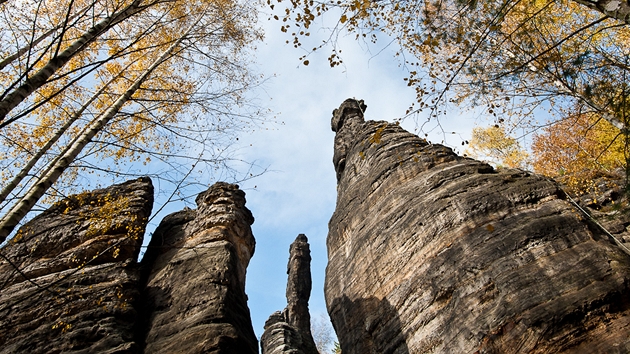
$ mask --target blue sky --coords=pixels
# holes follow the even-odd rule
[[[257,59],[261,71],[271,78],[258,95],[261,105],[276,112],[280,124],[242,136],[240,140],[244,146],[239,157],[270,168],[264,175],[240,184],[247,195],[247,206],[253,213],[256,220],[252,227],[257,244],[255,254],[248,268],[246,289],[254,327],[257,337],[262,334],[264,322],[270,314],[285,307],[286,269],[290,244],[300,232],[306,234],[311,245],[313,285],[310,306],[312,318],[326,314],[323,286],[327,256],[325,243],[329,220],[335,208],[336,182],[332,161],[334,133],[329,129],[332,110],[348,97],[364,99],[367,106],[366,119],[391,121],[402,116],[414,97],[414,91],[403,82],[404,73],[388,48],[375,57],[350,38],[342,39],[344,65],[330,69],[325,50],[310,57],[310,66],[304,66],[296,59],[304,53],[285,43],[289,37],[279,31],[280,23],[265,21],[266,16],[261,15],[266,32],[266,41],[258,46]],[[465,138],[469,136],[475,120],[454,112],[452,116],[442,122],[446,130],[455,130]],[[462,143],[459,135],[449,135],[449,143],[454,146]],[[443,138],[441,134],[431,134],[429,140],[440,143]],[[410,120],[402,124],[410,130],[414,130],[414,122]],[[315,43],[321,40],[315,31],[312,39]]]

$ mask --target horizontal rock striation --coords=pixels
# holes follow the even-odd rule
[[[153,202],[153,187],[149,178],[141,178],[129,182],[69,197],[59,202],[21,227],[16,236],[0,249],[0,329],[0,353],[136,353],[141,349],[133,337],[137,313],[133,306],[139,295],[139,271],[136,262]]]
[[[564,192],[551,180],[519,170],[507,169],[496,171],[488,164],[458,156],[450,148],[430,143],[388,122],[363,121],[363,101],[347,100],[333,113],[332,128],[336,131],[334,163],[338,178],[338,193],[336,209],[330,221],[327,242],[329,261],[326,272],[325,292],[328,310],[344,353],[624,353],[630,351],[630,304],[629,300],[630,258],[599,229],[580,214],[565,198]]]
[[[312,287],[312,283],[310,267],[311,260],[309,243],[307,237],[300,233],[290,247],[290,254],[287,268],[288,278],[286,293],[288,306],[281,312],[274,312],[266,322],[261,340],[262,354],[318,354],[311,331],[310,315],[308,305]]]
[[[261,338],[261,344],[262,354],[304,354],[303,348],[305,344],[302,336],[298,329],[288,323],[285,312],[275,311],[264,324],[264,332]]]
[[[255,242],[250,226],[255,219],[245,205],[245,193],[235,185],[219,182],[197,197],[198,210],[185,210],[167,216],[156,229],[142,262],[143,278],[146,285],[143,295],[144,306],[143,313],[148,322],[144,324],[145,353],[258,353],[258,345],[251,322],[245,291],[245,278],[247,265],[254,252]]]
[[[141,265],[137,261],[147,221],[153,204],[153,188],[149,178],[141,178],[104,189],[83,193],[64,199],[22,227],[14,238],[0,250],[0,353],[258,353],[257,342],[253,331],[244,291],[246,267],[254,251],[255,242],[250,229],[253,217],[245,205],[244,193],[235,185],[219,182],[197,197],[198,210],[189,209],[167,216],[156,230]]]

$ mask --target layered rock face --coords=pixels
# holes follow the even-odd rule
[[[147,177],[103,189],[72,196],[56,204],[20,229],[16,237],[0,250],[0,353],[258,353],[257,342],[252,327],[244,289],[246,268],[253,253],[255,242],[251,232],[252,215],[245,205],[244,193],[236,185],[218,183],[197,197],[198,210],[189,209],[167,216],[155,232],[141,265],[137,261],[147,221],[153,204],[153,186]]]
[[[329,257],[325,288],[327,307],[344,353],[630,353],[630,258],[599,229],[576,211],[555,182],[523,171],[510,169],[496,171],[487,164],[458,156],[446,147],[429,143],[393,124],[363,120],[364,105],[362,101],[347,100],[333,113],[332,128],[336,133],[334,163],[338,178],[338,195],[336,209],[330,221],[327,243]]]
[[[573,200],[576,203],[591,216],[608,232],[620,243],[622,243],[621,247],[625,248],[626,253],[630,254],[630,204],[629,195],[623,190],[626,183],[625,170],[618,170],[608,174],[602,175],[595,180],[595,188],[587,193],[579,195],[568,196],[569,200]]]
[[[281,312],[274,312],[266,322],[261,340],[262,354],[318,354],[312,335],[310,327],[310,316],[308,304],[312,287],[310,265],[311,259],[308,238],[300,233],[290,247],[290,255],[288,265],[288,278],[286,294],[288,306]]]
[[[0,353],[134,353],[141,350],[134,338],[134,330],[137,314],[133,306],[140,294],[139,271],[136,261],[153,201],[153,187],[149,178],[142,178],[103,189],[84,193],[64,199],[23,226],[14,238],[0,250],[0,340]]]
[[[254,220],[252,214],[245,206],[245,194],[235,184],[217,183],[196,198],[198,210],[185,210],[167,216],[154,233],[142,263],[143,272],[146,286],[143,296],[145,306],[143,312],[148,321],[145,326],[145,353],[258,353],[258,346],[251,322],[245,291],[245,276],[247,265],[254,252],[255,242],[250,226]]]

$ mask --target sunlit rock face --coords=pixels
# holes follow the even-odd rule
[[[265,324],[261,342],[262,354],[318,354],[311,332],[310,316],[308,304],[312,288],[312,283],[310,266],[311,260],[309,243],[307,237],[300,233],[290,247],[289,263],[287,267],[288,279],[286,292],[287,306],[282,312],[278,311],[272,314]]]
[[[142,263],[144,281],[146,285],[143,295],[143,317],[148,321],[141,326],[144,330],[145,353],[258,353],[258,344],[253,330],[245,292],[245,278],[247,265],[254,252],[255,242],[250,226],[255,219],[245,205],[245,193],[235,185],[224,183],[217,183],[196,198],[198,208],[194,210],[189,209],[167,216],[154,233]]]
[[[428,142],[388,122],[363,121],[363,101],[347,100],[333,113],[332,128],[336,132],[334,162],[338,180],[338,193],[336,209],[330,221],[327,242],[329,261],[326,272],[325,294],[328,310],[344,353],[630,353],[630,303],[629,299],[630,258],[599,229],[576,211],[555,182],[521,170],[507,169],[496,171],[485,163],[458,156],[449,148]]]
[[[149,178],[141,178],[121,184],[69,197],[59,202],[24,225],[13,239],[0,249],[0,344],[0,353],[135,353],[142,350],[134,337],[134,328],[138,314],[134,307],[139,298],[139,270],[136,261],[141,246],[147,220],[151,212],[153,201],[153,187]]]

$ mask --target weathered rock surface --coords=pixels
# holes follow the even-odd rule
[[[197,197],[198,210],[189,209],[166,216],[154,234],[142,263],[138,264],[137,259],[153,201],[153,186],[147,177],[103,189],[80,194],[61,201],[22,227],[17,236],[0,250],[0,353],[257,353],[258,349],[250,318],[244,291],[246,269],[254,250],[255,242],[250,229],[253,217],[245,205],[244,193],[236,185],[218,183]]]
[[[261,338],[261,344],[262,354],[303,354],[304,342],[301,335],[296,328],[288,324],[284,310],[283,312],[277,311],[271,315],[264,325],[264,332]]]
[[[145,338],[145,353],[258,353],[258,346],[251,322],[245,291],[245,276],[247,265],[254,252],[255,242],[250,226],[254,220],[252,214],[245,206],[245,193],[235,185],[224,183],[217,183],[196,198],[198,209],[181,211],[167,216],[153,234],[149,247],[142,261],[143,276],[147,284],[143,296],[145,304],[143,312],[147,320]]]
[[[628,199],[629,194],[624,191],[624,187],[626,184],[625,170],[618,170],[610,173],[600,175],[594,182],[594,187],[584,194],[568,196],[568,199],[578,204],[586,213],[590,215],[609,233],[619,242],[629,255],[630,253],[630,202]]]
[[[308,238],[301,233],[291,245],[287,272],[288,278],[286,294],[288,306],[281,312],[274,312],[266,322],[261,340],[262,354],[318,354],[312,335],[310,324],[310,315],[308,306],[312,285],[310,266],[311,259]]]
[[[140,348],[133,337],[137,314],[133,306],[139,295],[139,271],[136,261],[153,201],[153,187],[149,178],[141,178],[129,182],[69,197],[61,201],[23,226],[15,237],[0,250],[0,353],[136,353]]]
[[[384,122],[363,121],[364,103],[348,99],[333,115],[332,126],[336,133],[334,163],[338,178],[338,194],[336,210],[330,221],[327,243],[329,257],[325,288],[327,307],[344,353],[630,353],[630,258],[599,229],[576,211],[555,182],[520,170],[495,170],[487,164],[458,156],[446,147],[429,143],[395,125]]]

